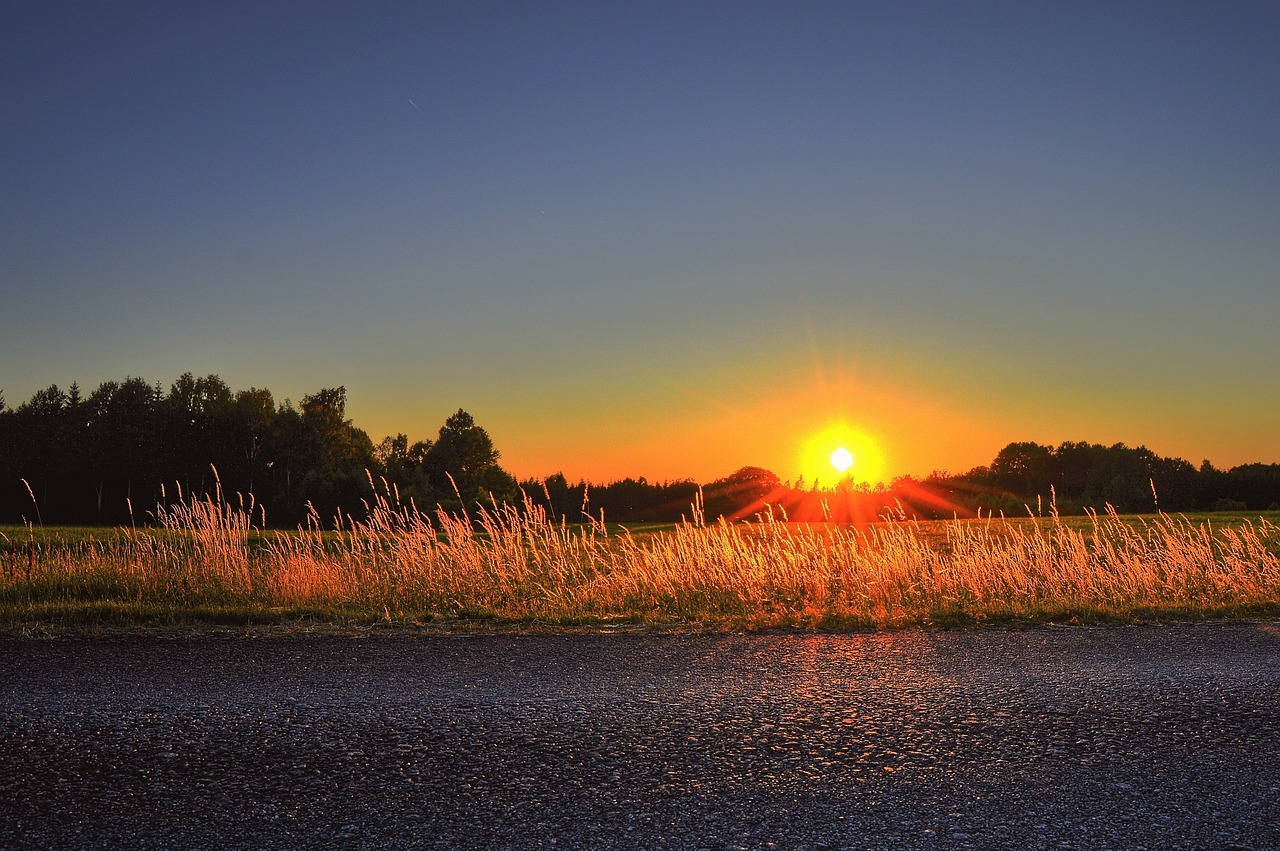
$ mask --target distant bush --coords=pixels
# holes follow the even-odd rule
[[[1239,512],[1247,510],[1248,507],[1245,502],[1236,499],[1223,497],[1215,500],[1212,506],[1212,510],[1216,512]]]

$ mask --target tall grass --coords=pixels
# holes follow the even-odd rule
[[[1066,525],[1054,514],[1031,523],[993,518],[923,524],[903,520],[864,527],[793,524],[767,513],[750,522],[706,522],[697,503],[686,521],[669,531],[643,535],[612,531],[601,522],[569,526],[535,504],[481,507],[467,517],[439,510],[428,515],[383,493],[375,497],[363,521],[340,515],[326,531],[317,515],[295,533],[261,536],[253,521],[262,514],[250,501],[231,502],[218,495],[187,498],[155,511],[156,526],[126,530],[110,539],[11,547],[0,571],[0,623],[22,627],[40,623],[276,621],[306,616],[331,621],[538,623],[566,626],[626,622],[716,629],[787,627],[834,628],[928,624],[1127,621],[1148,619],[1280,615],[1280,527],[1265,518],[1224,527],[1164,514],[1141,520],[1097,513],[1083,527]]]

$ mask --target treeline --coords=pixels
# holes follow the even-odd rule
[[[763,513],[798,521],[868,522],[883,518],[947,518],[958,515],[1048,513],[1051,500],[1062,515],[1112,507],[1121,512],[1236,510],[1260,511],[1280,508],[1280,464],[1248,464],[1224,470],[1157,455],[1144,447],[1067,442],[1055,447],[1026,442],[1008,444],[989,464],[958,475],[936,472],[922,479],[904,477],[871,488],[844,483],[829,489],[792,485],[764,468],[745,467],[715,482],[624,480],[604,484],[570,483],[563,474],[519,483],[499,465],[500,455],[488,433],[462,409],[447,419],[433,439],[414,441],[402,433],[376,443],[346,417],[346,388],[324,388],[299,400],[277,402],[268,389],[231,390],[216,374],[198,378],[187,372],[167,389],[139,378],[105,382],[85,397],[78,386],[46,388],[12,409],[0,393],[0,523],[109,524],[145,523],[156,506],[187,495],[220,492],[229,500],[252,495],[256,522],[289,529],[314,519],[329,527],[339,515],[361,518],[376,489],[429,513],[438,506],[454,511],[530,498],[557,518],[669,523],[699,512],[708,519],[751,517]]]
[[[534,493],[541,492],[557,516],[581,516],[582,510],[617,520],[670,521],[689,515],[691,503],[700,497],[706,518],[750,518],[766,513],[778,518],[806,522],[872,522],[883,519],[946,519],[951,517],[1048,515],[1053,509],[1064,515],[1106,511],[1109,506],[1122,513],[1280,510],[1280,464],[1248,464],[1221,471],[1205,460],[1198,468],[1183,459],[1161,457],[1144,447],[1067,442],[1055,447],[1023,442],[1006,445],[991,463],[956,476],[937,471],[922,479],[906,476],[872,487],[845,483],[829,489],[796,487],[764,469],[746,466],[727,477],[701,486],[691,481],[657,484],[629,479],[604,486],[567,485],[563,476],[523,484]]]
[[[299,400],[277,402],[269,390],[253,388],[233,392],[216,374],[198,378],[187,372],[166,390],[139,378],[105,382],[86,397],[75,383],[65,391],[52,385],[11,410],[0,400],[0,521],[110,525],[145,522],[156,506],[185,496],[221,493],[229,500],[252,495],[256,522],[284,528],[305,523],[312,512],[328,527],[339,512],[358,516],[372,497],[371,475],[398,484],[402,498],[430,510],[439,504],[454,510],[483,499],[512,500],[518,496],[517,481],[497,464],[499,455],[487,433],[463,410],[448,418],[435,439],[410,443],[403,434],[376,444],[346,417],[346,388],[324,388]]]
[[[1079,442],[1064,442],[1056,447],[1021,441],[1004,447],[989,466],[977,468],[949,481],[960,492],[978,493],[974,504],[1007,511],[1021,507],[1024,500],[1056,494],[1058,509],[1063,513],[1079,514],[1086,508],[1101,510],[1109,503],[1120,512],[1242,510],[1259,511],[1280,509],[1280,464],[1252,463],[1221,471],[1205,459],[1198,468],[1184,459],[1161,457],[1145,447],[1129,447],[1122,443],[1109,446]]]

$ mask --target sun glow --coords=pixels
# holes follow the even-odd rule
[[[800,448],[800,472],[808,485],[833,486],[842,481],[871,484],[881,481],[885,473],[885,456],[878,440],[865,432],[841,422],[830,426],[806,440]]]

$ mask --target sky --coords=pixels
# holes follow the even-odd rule
[[[345,385],[349,416],[372,437],[430,438],[461,407],[491,433],[506,468],[519,477],[714,479],[751,464],[789,478],[836,476],[824,460],[836,443],[849,444],[859,480],[971,469],[1012,441],[1123,443],[1222,467],[1280,459],[1280,4],[1146,2],[306,3],[15,3],[0,5],[0,383],[11,408],[44,387],[141,377],[167,386],[182,373],[218,374],[234,389],[268,387],[279,401]]]

